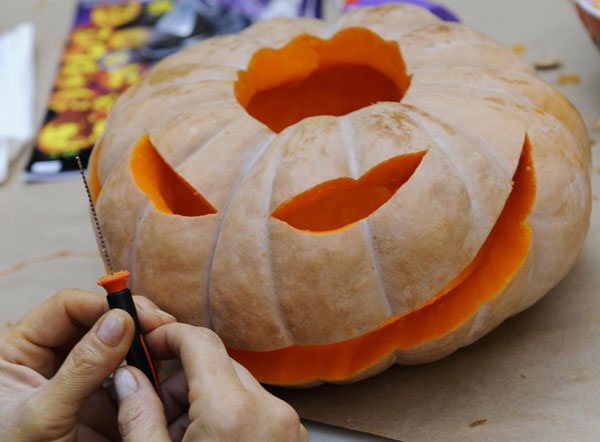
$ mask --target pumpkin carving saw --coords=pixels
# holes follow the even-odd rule
[[[590,140],[579,114],[562,95],[546,85],[528,65],[490,38],[463,25],[442,22],[425,10],[406,3],[354,10],[332,24],[312,19],[275,19],[258,23],[238,34],[209,39],[165,59],[117,100],[91,157],[90,173],[92,191],[113,264],[132,272],[131,287],[183,321],[212,328],[223,339],[231,355],[250,370],[262,383],[309,386],[324,382],[351,382],[379,373],[394,363],[411,364],[436,360],[480,338],[510,316],[532,305],[562,279],[578,257],[588,228],[590,213]]]

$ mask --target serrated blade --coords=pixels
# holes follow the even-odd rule
[[[92,199],[91,194],[82,163],[78,155],[76,158],[80,171],[83,181],[85,189],[88,199],[91,211],[97,234],[97,238],[100,244],[104,261],[106,266],[109,270],[109,274],[113,274],[114,272],[108,253],[105,242],[103,234],[100,226],[97,214],[94,203]]]

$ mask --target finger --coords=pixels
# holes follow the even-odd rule
[[[145,333],[149,332],[162,325],[169,323],[176,322],[176,318],[172,315],[158,308],[158,306],[144,296],[135,295],[133,298],[135,303],[142,330]]]
[[[189,389],[189,402],[193,405],[196,399],[202,398],[204,402],[216,404],[220,402],[223,392],[233,389],[244,390],[230,359],[222,342],[215,333],[208,329],[179,323],[173,323],[161,327],[146,335],[146,342],[155,358],[162,359],[177,358],[181,360]],[[190,411],[190,419],[194,419],[195,415]]]
[[[117,426],[117,408],[110,398],[107,390],[100,388],[93,393],[85,402],[78,414],[78,420],[79,424],[90,428],[99,434],[111,440],[119,440],[119,432]],[[80,440],[87,440],[80,436]]]
[[[137,442],[170,441],[167,424],[162,405],[147,377],[138,369],[127,366],[117,370],[114,381],[119,401],[118,423],[123,442]]]
[[[299,441],[302,442],[308,442],[309,440],[309,436],[307,431],[304,425],[302,424],[300,424],[299,435]]]
[[[265,390],[262,386],[252,375],[247,369],[236,361],[232,359],[232,364],[236,373],[242,384],[247,390],[253,393],[258,394],[265,394],[272,395]]]
[[[191,422],[190,429],[193,427],[208,440],[299,440],[302,434],[299,416],[290,405],[266,392],[247,370],[230,359],[222,342],[214,333],[207,329],[176,323],[161,327],[147,335],[147,343],[157,358],[177,357],[181,360],[190,391],[189,396],[190,405],[188,415]]]
[[[30,367],[46,377],[50,377],[55,373],[56,359],[55,348],[68,351],[98,319],[103,314],[108,310],[108,306],[105,295],[74,289],[65,289],[56,294],[28,314],[17,324],[6,332],[0,349],[0,353],[7,361]],[[174,318],[150,309],[151,313],[142,308],[138,316],[143,330],[149,331],[165,323],[173,322]],[[145,298],[139,297],[143,304]]]
[[[262,387],[262,386],[251,374],[247,369],[236,361],[232,360],[233,365],[240,380],[251,396],[253,396],[255,403],[260,404],[258,414],[263,416],[265,422],[269,422],[275,425],[275,434],[279,436],[273,439],[281,440],[291,440],[308,441],[308,434],[304,426],[300,423],[300,419],[297,413],[289,404],[273,395]]]
[[[40,390],[35,399],[54,418],[70,419],[77,414],[85,401],[119,365],[125,357],[130,347],[134,331],[134,324],[130,315],[123,310],[115,309],[104,314],[96,324],[71,351],[54,377]]]
[[[105,296],[98,293],[88,292],[75,289],[66,289],[58,292],[25,316],[10,332],[21,335],[35,345],[46,347],[57,347],[71,339],[79,333],[82,328],[89,329],[108,308]]]
[[[167,421],[169,425],[176,419],[186,412],[189,406],[188,397],[189,391],[184,371],[180,370],[161,383],[161,393]]]
[[[168,431],[171,439],[175,442],[181,441],[183,438],[190,424],[189,417],[187,411],[179,416],[174,422],[169,425]]]

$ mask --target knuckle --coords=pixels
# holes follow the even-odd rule
[[[134,295],[133,297],[135,302],[143,307],[151,309],[155,309],[158,308],[156,304],[146,297],[141,295]]]
[[[221,340],[218,336],[213,330],[203,327],[194,327],[194,334],[197,338],[202,340],[208,343],[215,344],[221,344]]]
[[[143,407],[139,404],[135,403],[131,403],[126,406],[120,408],[118,416],[118,423],[119,429],[122,435],[128,435],[134,433],[140,426],[144,425],[144,411]]]
[[[103,358],[99,351],[92,346],[84,346],[80,345],[75,347],[69,355],[68,364],[69,369],[74,373],[71,374],[87,375],[96,371],[99,365],[103,362]]]
[[[53,295],[52,294],[51,300],[54,302],[61,302],[65,300],[67,298],[73,295],[75,289],[73,289],[65,288],[58,291]]]
[[[221,420],[220,431],[226,440],[238,440],[252,428],[256,425],[258,411],[255,402],[249,394],[245,392],[240,392],[229,397],[226,407],[227,415]]]
[[[296,411],[287,403],[277,398],[273,403],[269,412],[272,418],[279,426],[283,430],[287,433],[298,435],[300,430],[301,423],[300,418]]]
[[[205,343],[208,345],[221,345],[222,341],[215,332],[208,328],[193,326],[189,324],[179,323],[171,323],[164,326],[174,331],[174,333],[180,337],[183,343],[188,343],[192,340],[195,346],[198,342]]]
[[[52,299],[59,300],[61,301],[67,298],[74,297],[79,295],[83,293],[90,293],[79,289],[73,288],[63,288],[56,292],[51,298]]]

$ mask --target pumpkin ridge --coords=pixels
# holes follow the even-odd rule
[[[515,161],[510,163],[509,169],[505,169],[503,165],[506,153],[498,150],[496,146],[492,144],[475,129],[471,127],[466,126],[464,122],[460,123],[453,119],[446,119],[437,109],[432,109],[421,102],[413,104],[411,102],[411,97],[409,97],[403,104],[418,112],[425,112],[439,121],[445,122],[453,128],[453,130],[463,133],[471,139],[475,140],[481,151],[496,164],[500,167],[505,176],[506,180],[511,180],[518,164],[519,155],[515,155]],[[517,123],[516,119],[512,122],[508,122],[516,127],[519,133],[520,143],[525,138],[526,131],[520,119]],[[440,88],[449,96],[454,95],[454,97],[460,99],[460,95],[448,92],[448,88]],[[413,90],[422,87],[426,89],[427,85],[421,85],[415,84]],[[478,91],[475,89],[469,89],[472,91]],[[425,91],[431,93],[431,89]],[[474,98],[469,95],[469,99]],[[433,92],[439,92],[434,89]]]
[[[460,67],[467,68],[478,68],[497,69],[505,65],[495,64],[488,64],[479,57],[477,60],[466,63],[455,64],[451,65],[437,64],[424,64],[420,62],[421,66],[416,66],[410,65],[410,70],[413,74],[423,71],[436,70],[446,68]],[[470,44],[459,44],[447,47],[444,49],[458,49],[466,51],[472,48],[469,52],[477,53],[486,52],[481,48],[488,48],[498,53],[502,53],[506,55],[504,47],[493,44],[481,42]],[[509,73],[521,73],[536,78],[530,71],[528,65],[522,64],[521,60],[515,55],[511,61],[517,61],[520,63],[513,68],[504,67],[501,71]],[[435,53],[435,48],[423,49],[420,54],[430,52]],[[488,53],[490,57],[492,55]]]
[[[467,279],[479,264],[481,260],[479,252],[496,226],[496,221],[486,232],[483,242],[479,244],[467,267],[463,270],[445,287],[441,293],[446,294]],[[478,214],[481,219],[481,212],[475,209],[475,203],[477,200],[473,195],[473,191],[469,185],[469,181],[463,181],[464,187],[468,195],[471,202],[470,209],[470,216],[471,220],[476,219]],[[461,172],[460,176],[465,176],[464,169],[459,161],[453,156],[448,154],[446,149],[443,149],[437,138],[433,137],[432,140],[444,153],[451,163]],[[511,195],[513,189],[511,186],[511,190],[505,197],[502,208],[496,219],[500,216]],[[493,159],[487,154],[489,150],[480,148],[476,151],[484,155],[493,163]],[[426,113],[414,117],[420,123]],[[468,139],[473,139],[471,135],[461,131],[461,134]],[[524,147],[517,163],[518,168],[523,155]],[[522,144],[528,143],[527,134],[525,134],[525,139]],[[439,121],[433,121],[434,124],[439,125]],[[443,124],[450,124],[445,122]]]
[[[409,33],[430,25],[440,25],[436,22],[430,23],[425,23],[410,27],[404,28],[397,33],[391,33],[384,36],[380,34],[368,25],[362,25],[366,28],[379,35],[387,40],[396,41],[400,44],[399,38]],[[337,29],[334,33],[338,31],[343,29],[347,29],[348,27]]]
[[[143,224],[145,220],[147,215],[154,204],[153,200],[141,189],[138,186],[138,190],[147,198],[147,201],[136,224],[135,234],[134,234],[130,251],[130,257],[129,261],[131,264],[131,270],[135,269],[135,261],[137,240],[139,236],[140,229]],[[131,287],[135,287],[135,272],[132,271],[133,274],[129,278]],[[125,152],[124,156],[128,154],[131,156],[133,152],[134,146]],[[152,144],[152,142],[149,135],[145,135],[148,137],[148,142]],[[171,167],[175,173],[177,173],[173,167],[167,163],[168,167]],[[116,170],[116,168],[111,171],[111,173]],[[157,154],[160,155],[160,154],[157,150]],[[131,170],[131,166],[129,166],[130,170]],[[135,183],[135,179],[133,176],[133,178]],[[154,146],[152,147],[156,150]],[[132,160],[130,158],[129,162]],[[131,171],[132,175],[134,173]]]
[[[140,137],[144,135],[145,131],[140,131],[137,136],[131,137],[132,139],[128,144],[126,148],[116,156],[109,149],[109,153],[106,153],[106,149],[102,149],[96,161],[99,164],[104,164],[101,158],[104,151],[104,156],[114,156],[114,157],[107,161],[111,164],[108,174],[102,181],[100,171],[98,171],[98,178],[101,188],[107,182],[112,172],[116,169],[116,165],[123,160]],[[181,114],[171,115],[167,117],[157,119],[153,125],[156,126],[164,124],[167,121]],[[209,102],[199,103],[198,107],[210,106],[217,103],[226,102],[232,102],[229,100],[218,100]],[[118,122],[112,126],[117,129],[117,133],[118,135],[118,130],[121,126],[125,126],[123,122]],[[129,104],[122,109],[126,110],[129,109],[130,105]],[[135,103],[131,103],[132,106]],[[112,135],[114,136],[114,131]]]
[[[233,125],[242,119],[245,115],[241,114],[228,121],[222,128],[214,133],[203,143],[190,153],[186,159],[176,164],[168,163],[173,169],[185,166],[187,162],[193,160],[193,157],[229,129]],[[168,126],[176,124],[177,119],[185,115],[183,114],[178,114],[170,119],[166,119],[156,127],[160,129],[164,126]],[[152,140],[154,131],[154,129],[149,132],[150,139],[154,146],[159,146],[160,142],[155,144]],[[160,151],[158,147],[156,151]]]
[[[423,122],[425,118],[430,118],[432,119],[431,123],[437,126],[442,126],[446,125],[451,126],[449,122],[447,122],[442,119],[432,115],[416,106],[411,106],[409,105],[412,111],[414,120],[423,131],[429,132],[427,127]],[[458,176],[465,176],[465,170],[461,162],[456,157],[449,152],[453,148],[444,147],[439,138],[437,137],[432,137],[431,140],[437,147],[437,151],[443,154],[455,168],[459,171]],[[471,202],[471,219],[473,219],[473,204],[476,200],[473,196],[472,189],[465,183],[464,187]],[[454,127],[452,128],[466,138],[474,141],[477,145],[481,145],[478,139],[460,129]],[[483,154],[492,162],[495,160],[487,154],[489,150],[479,148],[478,152]]]
[[[386,18],[389,17],[393,21],[400,19],[400,23],[399,28],[408,28],[415,29],[421,26],[432,23],[439,24],[443,22],[441,19],[424,8],[407,3],[399,3],[391,4],[387,3],[377,7],[371,6],[365,6],[346,13],[340,16],[334,23],[335,28],[345,28],[360,25],[370,28],[374,32],[379,34],[386,29],[386,24],[382,17]],[[409,22],[417,22],[416,25],[410,26]],[[406,20],[406,17],[411,15],[410,20]],[[378,8],[384,14],[379,14]],[[393,14],[398,11],[400,14]]]
[[[136,248],[137,240],[139,236],[139,232],[142,225],[149,211],[152,206],[152,202],[149,198],[148,201],[142,210],[139,218],[136,224],[135,236],[133,237],[132,244],[130,250],[130,257],[129,261],[131,264],[132,273],[129,278],[129,285],[135,290],[135,264]]]
[[[536,104],[533,100],[526,96],[521,94],[517,94],[507,89],[503,89],[498,87],[491,87],[470,82],[460,84],[460,87],[473,90],[492,93],[504,96],[507,100],[519,103],[526,106],[532,110],[538,109],[549,114],[553,118],[555,122],[563,126],[571,133],[575,136],[575,135],[569,126],[562,120],[556,117],[547,107],[539,107],[542,103]],[[510,71],[509,73],[516,76],[527,76],[530,81],[535,82],[537,87],[547,86],[538,79],[526,73],[518,71]],[[443,87],[448,85],[448,83],[443,81],[419,80],[420,84],[438,87]],[[473,67],[467,66],[461,66],[456,69],[468,69]],[[496,72],[505,74],[508,73],[495,69]]]
[[[385,281],[382,277],[382,271],[378,256],[375,252],[372,237],[371,226],[369,221],[369,217],[364,219],[364,232],[366,239],[367,247],[369,251],[381,293],[387,306],[388,315],[392,315],[393,309],[389,296],[389,292],[386,286]],[[349,167],[355,180],[359,178],[359,172],[358,163],[356,157],[356,145],[354,137],[354,132],[351,125],[348,123],[347,118],[342,117],[337,119],[342,135],[344,143],[347,147]]]
[[[257,148],[257,146],[252,150],[256,149],[256,153],[249,159],[240,172],[232,188],[224,207],[221,211],[221,215],[218,224],[217,231],[213,247],[209,261],[208,273],[206,291],[206,307],[210,323],[209,328],[214,328],[213,316],[210,302],[211,292],[211,278],[213,265],[216,252],[221,235],[223,225],[226,215],[234,196],[244,179],[250,171],[255,163],[259,160],[262,155],[276,138],[276,134],[271,134],[267,139],[260,142],[262,146]]]
[[[272,19],[276,28],[280,22],[282,23],[282,27],[288,30],[293,26],[309,23],[320,27],[318,35],[327,34],[330,29],[331,25],[330,23],[320,19],[305,17],[300,17],[292,18],[281,16]],[[281,36],[275,37],[277,41],[268,40],[261,38],[260,29],[264,21],[259,21],[254,24],[256,25],[244,29],[240,33],[240,35],[261,45],[265,48],[275,48],[281,44]],[[287,40],[292,39],[302,34],[308,34],[315,30],[313,30],[306,26],[305,27],[299,26],[292,31]]]
[[[484,33],[458,22],[451,22],[443,21],[439,23],[427,23],[409,32],[416,32],[428,34],[435,34],[437,37],[444,36],[438,40],[439,47],[443,47],[455,43],[460,43],[465,42],[469,43],[486,42],[493,43],[497,46],[503,47],[496,39]],[[402,34],[406,35],[407,33]]]
[[[127,110],[132,106],[139,103],[143,100],[151,97],[158,92],[163,91],[162,87],[161,89],[148,91],[148,93],[140,96],[135,99],[126,105],[122,110]],[[219,100],[203,101],[198,103],[198,107],[203,107],[210,106],[216,104],[231,102],[232,103],[236,101],[228,99],[226,100]],[[173,84],[167,87],[187,86],[196,83],[196,81],[192,81],[190,82],[181,82]],[[229,80],[221,80],[224,81],[231,81]]]
[[[129,283],[131,287],[135,288],[135,252],[137,240],[139,236],[139,232],[142,224],[147,215],[147,214],[152,206],[152,200],[146,195],[138,188],[139,192],[143,194],[147,199],[147,201],[143,208],[139,217],[136,224],[135,234],[134,234],[130,251],[129,255],[130,255],[129,261],[131,265],[131,274],[129,278]],[[129,149],[126,153],[131,156],[133,149]],[[135,179],[132,180],[135,182]]]
[[[445,156],[451,165],[452,164],[457,171],[456,176],[465,176],[464,172],[464,168],[459,160],[448,151],[452,151],[452,147],[445,147],[439,137],[432,136],[431,141],[434,145],[439,153]],[[430,133],[423,120],[427,117],[432,118],[429,114],[415,106],[412,110],[408,110],[414,122],[426,133]],[[476,200],[473,196],[472,188],[463,179],[462,183],[466,193],[471,203],[469,207],[469,211],[470,225],[474,225],[474,221],[476,212],[474,205]],[[438,121],[434,119],[429,123],[438,126],[443,126],[445,124],[449,125],[450,124],[442,120]],[[476,257],[481,245],[481,243],[469,261],[470,264]],[[485,236],[486,239],[494,227],[493,224]],[[464,274],[464,270],[459,273],[459,277]],[[451,285],[457,277],[449,282],[449,285]],[[507,195],[508,200],[509,195]],[[466,268],[468,269],[470,265]]]
[[[130,250],[130,256],[129,260],[132,271],[135,267],[135,261],[137,241],[141,227],[146,218],[146,217],[150,210],[155,204],[152,198],[143,190],[138,186],[138,190],[147,198],[147,201],[136,224],[135,234],[133,238]],[[143,138],[147,137],[147,141],[156,152],[156,153],[162,160],[173,172],[179,176],[175,171],[162,157],[151,142],[149,135],[146,135],[138,140],[139,143]],[[134,147],[127,151],[130,155],[129,163],[131,163],[133,154],[135,147]],[[131,165],[129,165],[130,171],[132,175],[133,181],[137,184],[136,178]],[[130,283],[132,287],[135,287],[135,280],[132,275],[130,278]]]
[[[271,220],[271,216],[266,216],[265,220],[267,248],[266,252],[268,257],[269,267],[273,290],[274,302],[279,318],[284,326],[283,329],[291,342],[295,342],[295,338],[290,328],[290,324],[277,295],[278,289],[277,279],[274,276],[274,271],[272,247]],[[291,137],[298,129],[300,125],[295,125],[283,131],[286,137],[279,150],[277,160],[273,168],[273,173],[271,177],[271,181],[269,187],[269,194],[266,199],[267,213],[272,213],[272,201],[274,185],[284,153],[285,147]]]
[[[207,145],[211,144],[228,130],[232,126],[236,123],[244,118],[243,114],[236,118],[235,118],[228,123],[219,131],[212,136],[192,153],[183,161],[176,166],[179,168],[184,167],[187,163],[193,160],[195,156],[199,154]]]
[[[121,105],[118,99],[115,105],[121,113],[132,107],[140,104],[143,100],[159,98],[164,96],[175,89],[179,89],[184,86],[188,87],[189,86],[195,85],[197,90],[207,83],[219,83],[224,85],[233,82],[230,80],[225,79],[223,80],[198,80],[177,82],[164,85],[161,87],[154,87],[148,86],[146,90],[142,89],[140,90],[147,93],[141,94],[139,90],[136,94],[135,98],[133,98],[124,105]],[[235,101],[235,96],[232,101],[228,96],[226,100],[221,99],[217,100],[204,101],[200,101],[196,104],[200,107],[214,103],[220,102]],[[116,124],[123,125],[127,125],[127,122],[119,120]],[[223,90],[228,90],[224,86]]]

